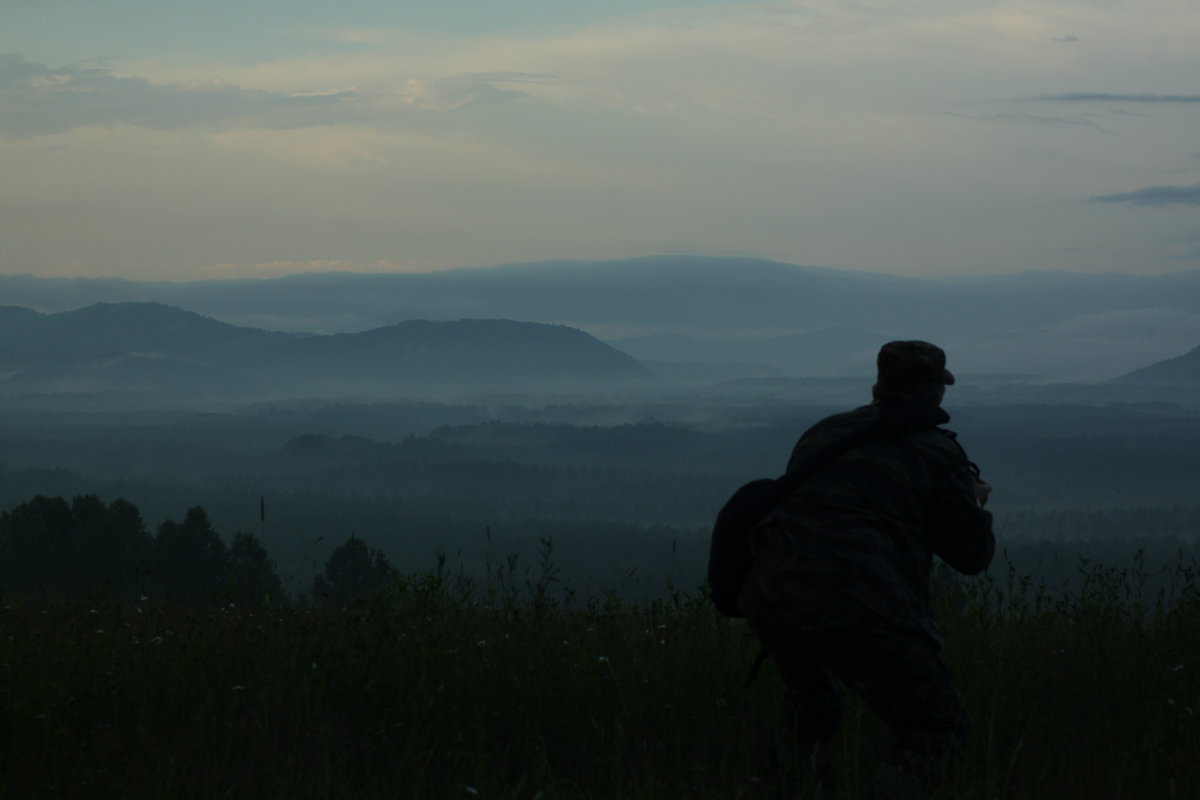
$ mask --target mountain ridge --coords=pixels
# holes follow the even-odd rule
[[[199,390],[212,381],[214,392],[360,392],[469,387],[516,388],[532,383],[560,386],[595,385],[606,382],[643,382],[654,378],[637,360],[569,326],[503,320],[412,321],[361,332],[321,336],[234,326],[176,307],[156,303],[136,302],[111,304],[103,303],[54,314],[19,315],[23,324],[0,328],[0,373],[9,373],[1,385],[15,391]]]
[[[1191,347],[1200,337],[1200,269],[1152,276],[1036,270],[1007,275],[919,278],[801,266],[763,259],[675,256],[658,256],[614,261],[560,260],[415,274],[321,273],[273,278],[174,283],[86,280],[81,283],[0,276],[0,297],[44,311],[64,308],[70,300],[132,299],[165,301],[226,322],[267,329],[330,333],[358,332],[411,319],[503,318],[572,326],[608,342],[662,332],[728,342],[713,346],[719,350],[735,340],[807,334],[829,328],[871,330],[889,338],[924,339],[948,345],[956,367],[974,372],[1018,372],[1074,381],[1107,380]],[[798,374],[836,374],[852,367],[838,359],[863,360],[847,337],[811,358],[752,356],[749,362],[770,363]],[[693,362],[729,361],[728,354],[696,352],[687,356]]]
[[[1200,385],[1200,345],[1183,354],[1172,358],[1158,361],[1118,377],[1117,382],[1126,383],[1158,384],[1167,385]]]

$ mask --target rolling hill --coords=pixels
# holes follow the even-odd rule
[[[836,375],[864,369],[862,332],[878,332],[879,338],[923,338],[948,345],[955,368],[973,372],[1028,374],[1055,381],[1104,381],[1193,346],[1200,336],[1200,269],[1160,275],[1025,272],[1006,275],[923,279],[794,265],[761,259],[661,256],[617,261],[560,261],[453,270],[422,274],[304,274],[268,280],[147,282],[101,279],[38,279],[27,276],[0,276],[0,298],[46,312],[117,300],[141,300],[178,305],[226,322],[260,328],[318,333],[355,333],[412,320],[511,319],[567,325],[608,341],[623,340],[633,356],[655,360],[670,368],[708,363],[725,370],[781,369],[791,376]],[[699,343],[681,359],[654,352],[667,342],[632,341],[659,333],[687,337]],[[762,340],[747,354],[743,345],[750,340]]]
[[[1117,379],[1121,383],[1158,384],[1165,385],[1187,385],[1200,386],[1200,345],[1181,356],[1160,361],[1133,371]]]
[[[0,369],[9,376],[1,385],[7,391],[30,392],[162,391],[225,395],[264,394],[278,396],[306,396],[469,388],[520,389],[535,385],[550,388],[587,387],[651,380],[652,375],[633,358],[576,329],[565,326],[504,320],[410,321],[352,334],[318,335],[285,333],[230,325],[179,308],[145,302],[95,305],[54,315],[7,307],[0,310]]]

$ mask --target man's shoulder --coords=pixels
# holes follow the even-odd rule
[[[957,440],[957,435],[954,431],[940,427],[933,427],[919,432],[917,438],[923,448],[940,460],[952,463],[968,462],[968,458],[964,450]]]
[[[930,406],[924,409],[903,410],[897,415],[897,408],[869,405],[825,417],[810,427],[796,442],[789,461],[789,466],[803,456],[817,451],[838,441],[858,437],[867,437],[857,448],[857,460],[901,461],[910,469],[914,456],[935,469],[955,469],[969,462],[953,431],[939,426],[950,418],[940,407]]]
[[[865,405],[851,410],[827,416],[810,426],[801,438],[815,437],[824,438],[835,438],[840,435],[876,425],[881,421],[881,415],[878,407],[870,405]]]

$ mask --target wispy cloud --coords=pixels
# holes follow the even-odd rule
[[[402,114],[451,111],[483,103],[505,102],[529,96],[523,87],[554,82],[555,76],[514,72],[464,73],[426,80],[410,79],[391,86],[360,90],[354,88],[293,92],[245,88],[226,82],[156,84],[144,78],[117,76],[107,69],[72,66],[54,68],[27,61],[17,54],[1,54],[0,59],[0,136],[21,139],[68,131],[82,126],[122,124],[159,129],[238,123],[245,127],[288,129],[342,122],[386,121]]]
[[[285,128],[303,123],[294,113],[338,105],[355,95],[349,90],[308,94],[294,94],[246,89],[219,82],[186,86],[158,85],[139,77],[116,77],[108,69],[73,67],[52,68],[28,61],[16,54],[0,54],[0,134],[13,138],[24,138],[66,131],[80,126],[124,123],[149,128],[176,128],[196,124],[272,116],[271,123]]]
[[[1200,205],[1200,183],[1189,186],[1152,186],[1129,192],[1099,196],[1092,198],[1094,202],[1125,203],[1141,206],[1194,205]]]
[[[1200,95],[1163,94],[1147,93],[1106,93],[1073,92],[1060,94],[1044,95],[1025,99],[1038,101],[1073,102],[1111,102],[1134,103],[1166,103],[1185,104],[1200,103]]]
[[[985,122],[1019,122],[1043,125],[1086,127],[1106,134],[1112,132],[1085,115],[1080,115],[1069,117],[1008,113],[999,113],[987,115],[976,115],[944,111],[943,115]]]
[[[504,102],[530,96],[526,88],[514,88],[518,86],[528,87],[556,82],[555,76],[542,74],[514,72],[483,72],[479,73],[462,73],[426,82],[409,81],[401,95],[409,102],[419,106],[441,110],[454,110],[484,103]]]
[[[679,242],[701,252],[747,251],[804,263],[914,271],[1005,269],[1017,262],[1064,268],[1119,269],[1164,251],[1163,230],[1182,223],[1169,212],[1108,214],[1089,198],[1143,181],[1194,182],[1198,174],[1165,175],[1163,165],[1189,165],[1196,145],[1183,104],[1164,92],[1200,89],[1167,81],[1199,63],[1200,16],[1166,9],[1178,0],[1111,0],[1101,10],[1083,0],[927,0],[901,8],[875,0],[778,0],[719,3],[620,3],[621,11],[527,25],[416,27],[410,15],[362,13],[357,28],[333,29],[344,14],[294,15],[303,30],[278,29],[258,42],[220,20],[176,51],[140,30],[126,40],[65,35],[87,23],[39,10],[47,34],[29,37],[25,57],[0,58],[0,205],[23,210],[0,215],[0,271],[72,262],[132,272],[207,270],[206,274],[269,274],[410,259],[442,266],[574,256],[636,255]],[[1078,89],[1158,89],[1127,104],[1123,95],[1076,92],[1060,104],[1014,99]],[[1082,240],[1097,253],[1068,257],[1062,247]],[[70,61],[99,52],[119,54],[114,61]],[[1034,164],[1027,155],[1060,152]]]

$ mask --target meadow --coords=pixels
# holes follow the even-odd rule
[[[581,599],[560,582],[548,547],[540,564],[499,563],[481,582],[445,566],[399,578],[382,593],[348,605],[170,606],[147,596],[135,602],[6,599],[0,606],[0,796],[16,798],[537,798],[793,798],[814,796],[811,775],[790,751],[777,674],[768,663],[748,689],[743,685],[759,650],[741,622],[717,616],[701,592],[669,590],[655,600],[628,601],[611,592]],[[937,798],[1185,798],[1200,796],[1200,575],[1180,564],[1151,593],[1145,572],[1084,565],[1078,590],[1064,596],[1017,574],[966,580],[939,594],[947,658],[972,717],[973,735]],[[887,734],[855,700],[835,743],[842,798],[871,798]]]

